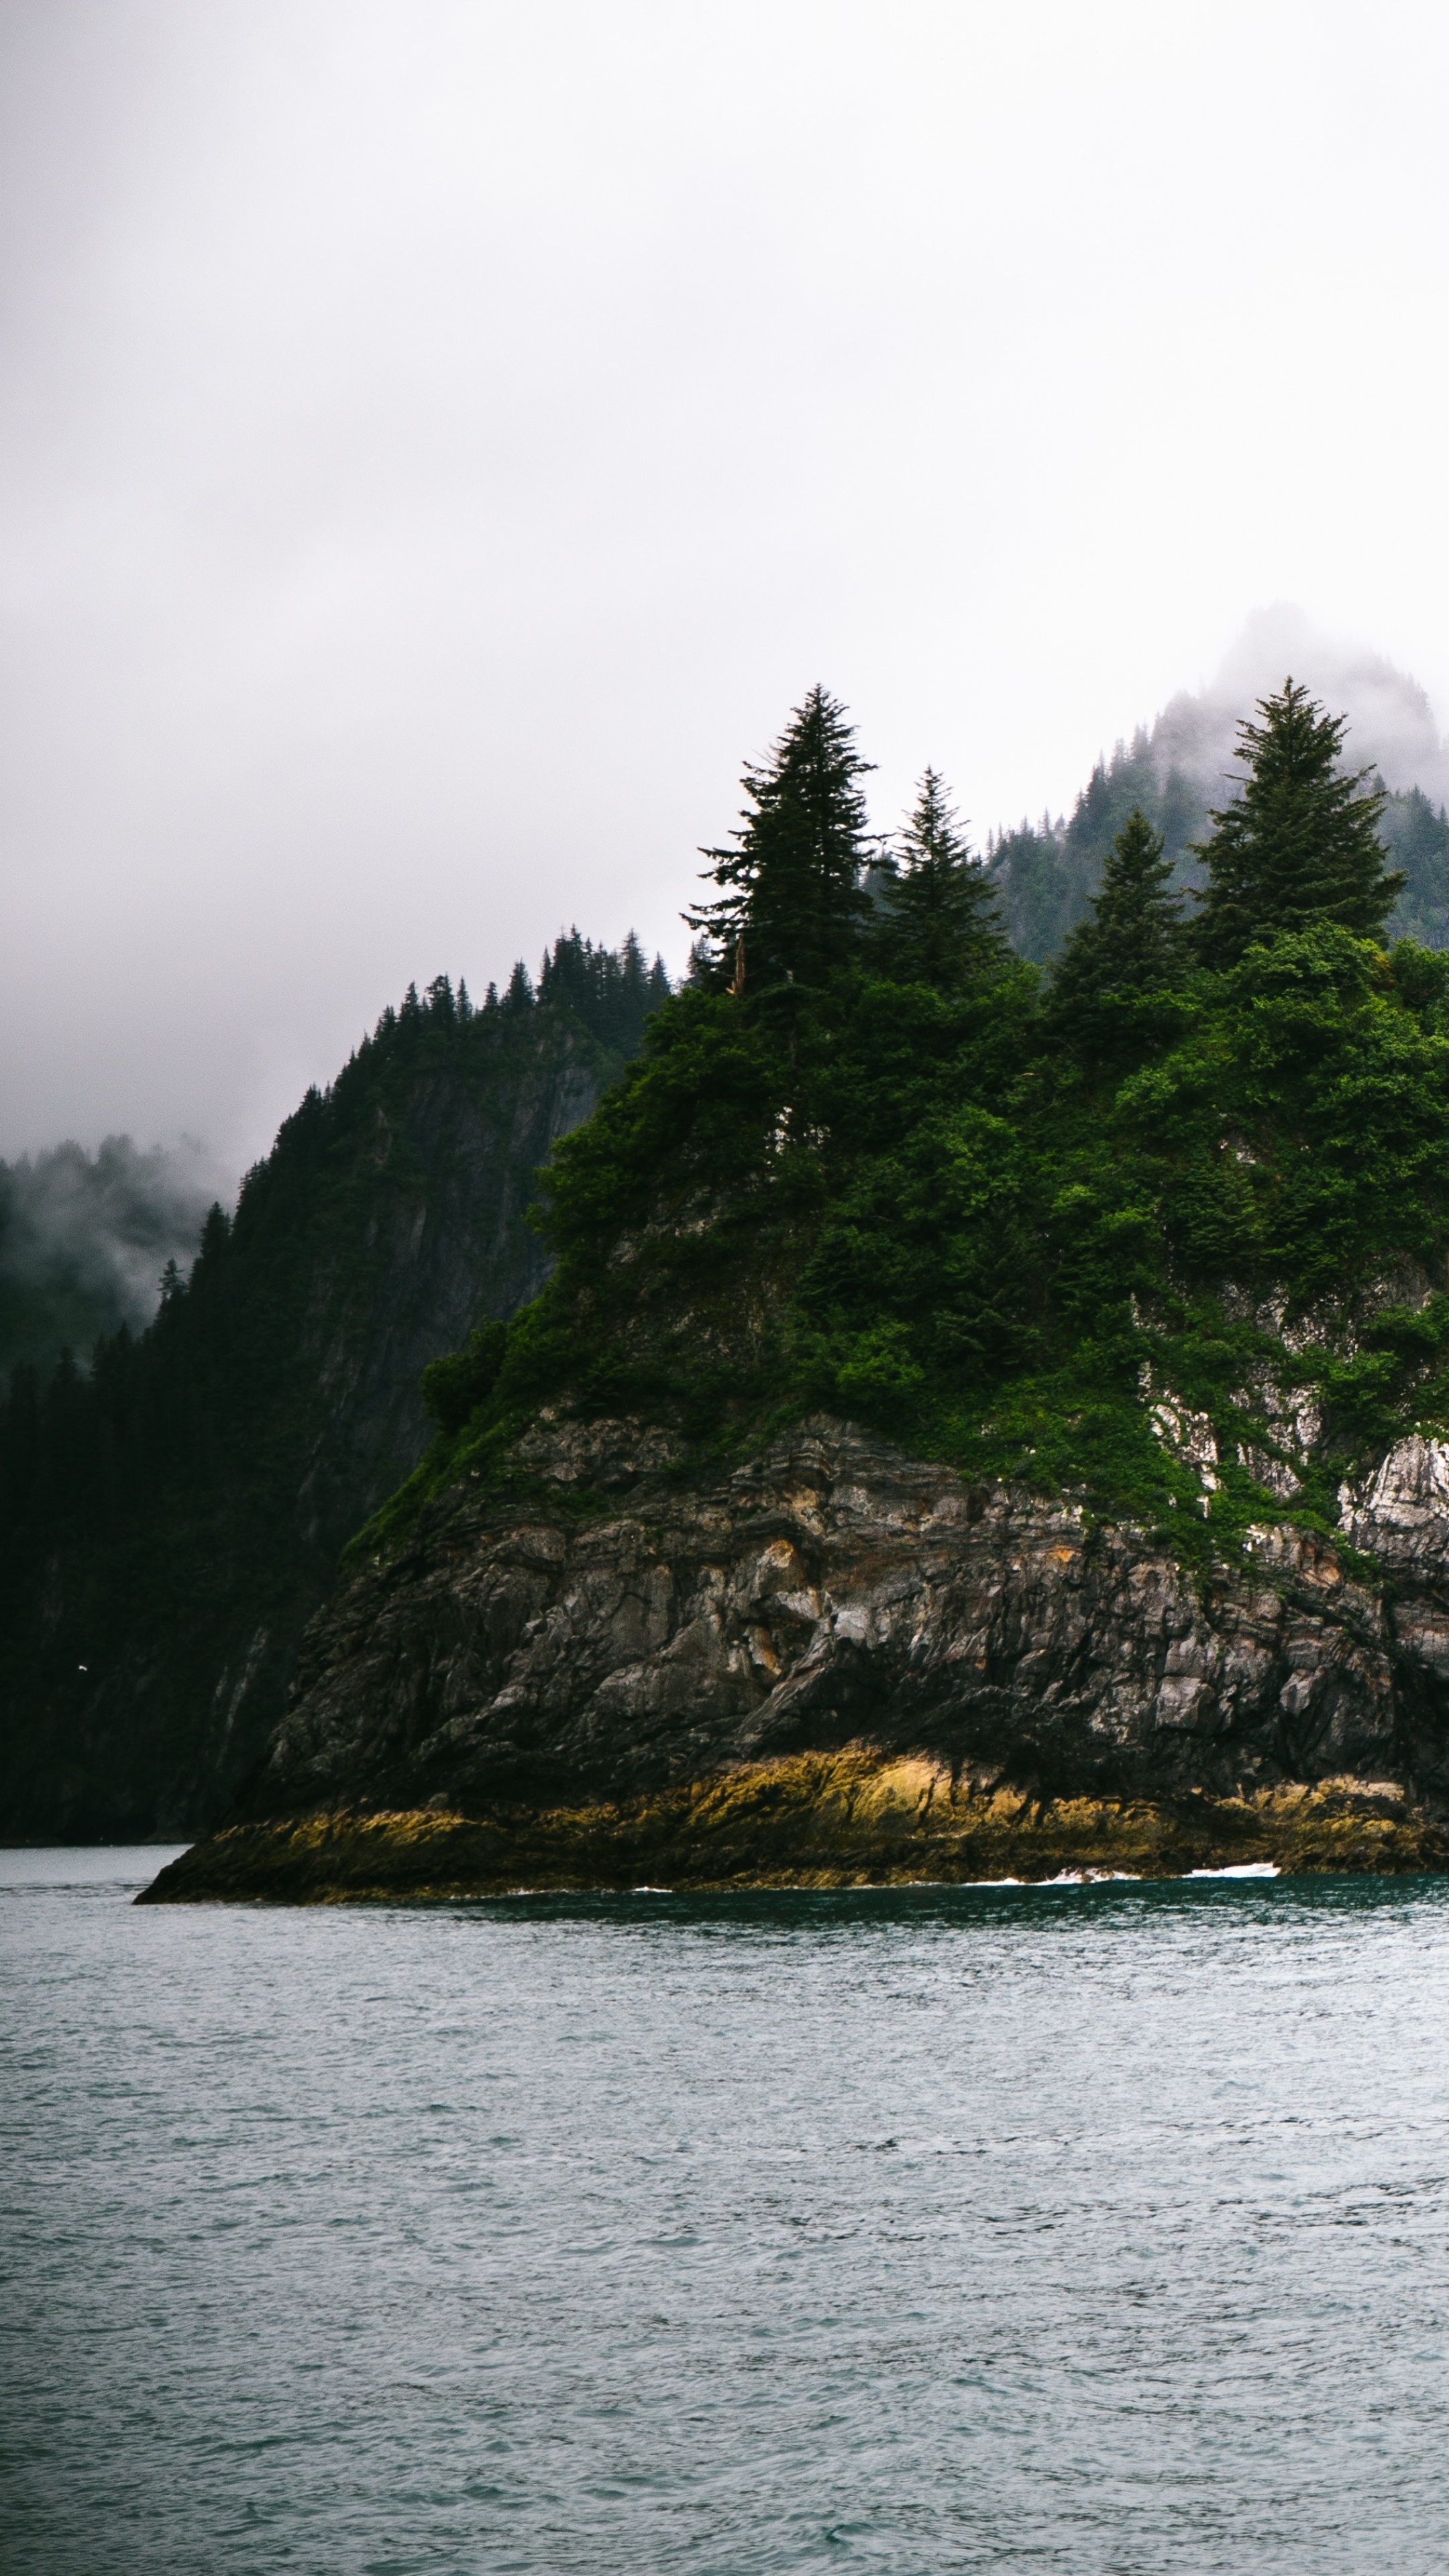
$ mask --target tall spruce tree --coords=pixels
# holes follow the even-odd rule
[[[1188,964],[1188,935],[1181,917],[1181,898],[1169,892],[1173,864],[1164,856],[1164,841],[1137,807],[1114,840],[1088,918],[1072,932],[1055,963],[1046,1004],[1045,1023],[1049,1036],[1095,1069],[1112,1069],[1156,1043],[1169,1017],[1165,998]]]
[[[871,945],[872,961],[881,974],[900,983],[922,983],[944,992],[960,988],[988,970],[1008,953],[1008,941],[994,886],[971,853],[939,774],[928,766],[920,781],[916,805],[899,839],[898,850],[878,864],[881,883]]]
[[[818,685],[806,696],[763,767],[746,769],[743,782],[750,803],[732,849],[706,849],[702,854],[712,863],[704,874],[723,890],[717,899],[683,915],[688,925],[708,938],[714,975],[758,999],[792,988],[801,995],[821,989],[857,946],[871,907],[861,882],[867,817],[859,780],[873,766],[860,758],[842,705]]]
[[[1290,676],[1280,692],[1258,702],[1259,723],[1243,720],[1234,757],[1247,768],[1241,796],[1211,816],[1213,835],[1195,849],[1208,867],[1209,881],[1194,928],[1194,945],[1203,961],[1216,969],[1232,966],[1251,944],[1322,921],[1333,922],[1361,937],[1379,939],[1406,877],[1387,868],[1377,825],[1386,798],[1382,788],[1364,790],[1370,771],[1345,772],[1338,766],[1348,717],[1332,717]]]

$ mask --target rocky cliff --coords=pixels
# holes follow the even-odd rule
[[[476,1497],[465,1484],[432,1506],[398,1554],[362,1565],[308,1631],[285,1721],[230,1824],[162,1875],[155,1900],[260,1893],[295,1901],[347,1893],[460,1892],[530,1886],[940,1880],[1113,1869],[1145,1873],[1269,1860],[1294,1868],[1449,1866],[1449,1457],[1435,1441],[1407,1436],[1342,1498],[1345,1544],[1276,1522],[1196,1575],[1135,1528],[1095,1523],[1077,1502],[965,1479],[828,1417],[815,1417],[726,1476],[689,1475],[671,1461],[669,1436],[639,1423],[540,1420],[516,1448],[512,1493]]]

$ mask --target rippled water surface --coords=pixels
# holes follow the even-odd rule
[[[131,1909],[128,1899],[165,1853],[98,1851],[1,1854],[5,2566],[16,2576],[213,2576],[213,2571],[741,2576],[822,2568],[1266,2575],[1438,2571],[1448,2551],[1449,1887],[1439,1882],[1337,1882],[500,1903],[388,1910]]]

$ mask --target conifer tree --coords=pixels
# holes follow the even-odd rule
[[[619,965],[623,992],[630,1010],[638,1010],[645,990],[646,972],[643,955],[635,930],[629,928],[618,954]]]
[[[963,986],[1005,956],[1009,945],[994,886],[970,852],[939,774],[928,766],[921,779],[915,808],[899,839],[899,856],[889,853],[880,864],[879,911],[871,942],[872,961],[882,975],[900,983],[922,983],[944,992]]]
[[[1180,977],[1188,961],[1188,936],[1181,918],[1181,900],[1168,891],[1174,869],[1164,855],[1164,841],[1137,807],[1113,842],[1098,893],[1092,900],[1089,915],[1069,936],[1054,967],[1045,1013],[1048,1035],[1092,1065],[1109,1064],[1152,1043],[1162,1024],[1161,998]]]
[[[873,766],[860,758],[842,705],[817,685],[796,711],[764,767],[746,769],[743,781],[750,803],[732,849],[706,849],[702,854],[712,863],[704,874],[723,890],[717,898],[684,915],[688,927],[707,935],[712,976],[760,999],[793,985],[800,994],[819,990],[856,947],[871,908],[861,880],[867,809],[858,781]]]
[[[1378,939],[1406,878],[1388,869],[1376,826],[1386,797],[1382,788],[1365,790],[1370,771],[1343,772],[1338,765],[1348,718],[1331,716],[1290,676],[1279,693],[1258,702],[1259,723],[1243,720],[1235,756],[1248,770],[1240,798],[1212,815],[1213,833],[1195,852],[1207,862],[1209,880],[1193,941],[1203,961],[1216,969],[1232,966],[1250,945],[1322,921],[1333,922],[1363,938]]]

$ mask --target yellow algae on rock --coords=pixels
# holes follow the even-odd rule
[[[515,1890],[885,1886],[925,1882],[1184,1876],[1188,1871],[1270,1863],[1286,1872],[1443,1869],[1449,1862],[1446,1829],[1409,1807],[1393,1784],[1341,1781],[1244,1799],[1161,1802],[1082,1798],[1039,1800],[1005,1786],[975,1792],[936,1761],[852,1745],[837,1753],[778,1757],[636,1799],[471,1814],[433,1811],[332,1812],[230,1828],[168,1866],[143,1902],[260,1898],[297,1903],[500,1895]]]
[[[1151,1877],[1199,1867],[1441,1868],[1449,1857],[1449,1779],[1428,1766],[1414,1712],[1433,1683],[1442,1615],[1412,1595],[1427,1540],[1418,1521],[1391,1612],[1346,1572],[1326,1535],[1280,1531],[1202,1584],[1142,1529],[1086,1524],[1078,1504],[1016,1487],[982,1485],[821,1415],[715,1481],[671,1483],[630,1421],[535,1425],[530,1455],[583,1480],[634,1463],[627,1507],[598,1514],[539,1491],[449,1499],[412,1552],[356,1569],[308,1634],[287,1716],[237,1812],[158,1884],[159,1896],[457,1893],[535,1887],[843,1885],[1119,1873]]]

